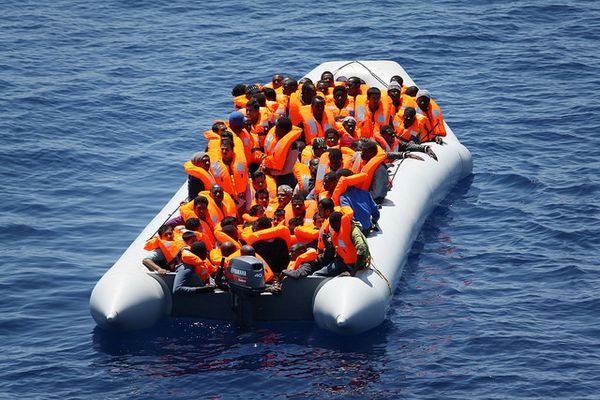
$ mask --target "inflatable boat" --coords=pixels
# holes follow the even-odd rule
[[[355,334],[375,328],[383,322],[412,245],[425,220],[433,209],[449,192],[457,182],[472,173],[471,153],[458,140],[448,125],[443,144],[430,143],[438,161],[424,155],[424,161],[412,159],[396,160],[389,170],[393,185],[381,207],[377,232],[370,234],[367,240],[372,258],[371,266],[352,277],[348,276],[331,278],[309,276],[299,280],[284,278],[279,295],[263,292],[254,299],[254,316],[257,321],[300,320],[314,320],[319,327],[338,333]],[[90,300],[90,312],[98,325],[105,329],[128,330],[150,328],[162,317],[189,317],[205,319],[236,320],[239,316],[234,310],[231,293],[218,290],[209,293],[173,298],[172,291],[174,272],[162,276],[143,267],[142,260],[146,254],[144,243],[154,235],[163,223],[178,213],[178,206],[187,196],[187,181],[98,282],[93,289]],[[360,77],[369,85],[385,90],[392,76],[401,75],[406,86],[415,84],[399,64],[391,61],[338,61],[323,63],[305,75],[316,82],[324,71],[332,71],[335,77]]]

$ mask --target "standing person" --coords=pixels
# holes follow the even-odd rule
[[[220,157],[212,161],[211,166],[211,170],[215,179],[216,183],[220,185],[223,189],[233,197],[239,209],[245,210],[246,203],[249,196],[248,186],[249,181],[248,172],[246,161],[243,151],[239,152],[234,152],[234,142],[228,139],[221,140],[220,153]]]

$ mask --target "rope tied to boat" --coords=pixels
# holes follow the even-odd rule
[[[393,290],[391,284],[389,280],[375,265],[371,256],[370,258],[368,268],[372,270],[384,280],[388,287],[391,297],[393,294]]]

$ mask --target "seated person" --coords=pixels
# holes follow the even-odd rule
[[[145,244],[144,249],[150,251],[149,255],[142,260],[143,265],[147,267],[149,270],[157,272],[162,275],[164,275],[174,268],[180,248],[174,240],[173,227],[165,224],[158,229],[158,236],[151,239]]]
[[[209,278],[212,273],[216,272],[216,268],[211,264],[207,257],[207,250],[205,245],[202,241],[198,241],[192,244],[190,248],[184,248],[182,252],[182,263],[177,267],[173,287],[173,295],[186,295],[204,292],[213,290],[215,287],[209,284]]]
[[[289,249],[291,242],[291,236],[289,230],[286,226],[273,226],[271,220],[267,217],[263,216],[256,221],[253,229],[253,233],[248,237],[247,243],[255,248],[256,253],[262,257],[271,268],[276,275],[288,266],[289,260]]]
[[[295,279],[300,279],[312,274],[316,269],[319,264],[317,261],[318,255],[317,251],[313,248],[308,247],[306,243],[299,242],[291,246],[290,253],[290,262],[287,269],[282,271],[282,275]]]
[[[370,261],[370,254],[366,239],[361,230],[360,224],[352,222],[352,218],[350,214],[344,214],[338,211],[334,211],[329,217],[329,226],[332,228],[331,237],[324,235],[323,240],[326,248],[324,254],[330,252],[332,248],[335,249],[335,255],[330,262],[328,257],[324,257],[323,262],[325,266],[314,273],[314,275],[330,277],[342,274],[354,276],[358,270],[366,267]]]

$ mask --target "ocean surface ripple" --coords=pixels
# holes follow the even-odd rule
[[[25,2],[4,1],[0,40],[0,178],[0,235],[4,250],[4,273],[0,278],[0,398],[78,399],[83,398],[414,398],[421,399],[558,398],[597,399],[600,382],[600,251],[600,134],[600,51],[600,3],[578,0],[567,3],[528,0],[518,2],[442,1],[405,4],[387,1],[366,4],[347,0],[331,4],[309,1],[288,6],[275,2],[85,2],[79,1]],[[417,83],[431,91],[440,104],[449,125],[474,156],[474,174],[459,184],[431,215],[415,243],[383,326],[353,338],[333,336],[308,323],[264,324],[249,332],[240,332],[232,324],[183,319],[162,321],[154,330],[121,334],[98,330],[88,311],[89,294],[97,281],[185,180],[181,163],[204,145],[201,133],[230,110],[230,89],[240,82],[267,82],[275,71],[299,77],[322,62],[349,59],[389,59],[401,63]]]

